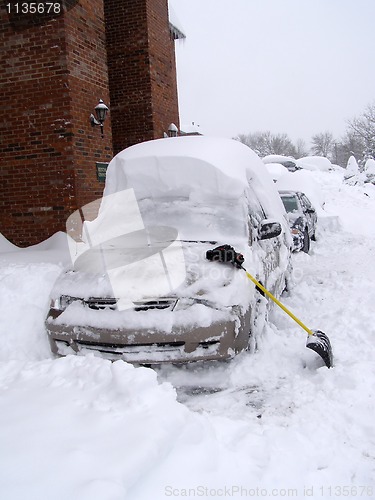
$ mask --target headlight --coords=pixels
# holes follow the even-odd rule
[[[227,307],[217,304],[208,300],[202,299],[196,297],[194,298],[179,298],[176,305],[174,309],[173,308],[174,311],[185,310],[192,306],[196,304],[200,304],[210,308],[212,309],[221,310],[227,309]]]
[[[197,302],[193,299],[187,298],[179,298],[174,308],[172,309],[175,311],[185,310],[192,306],[192,305]]]
[[[50,304],[50,308],[53,309],[63,311],[74,301],[74,298],[69,296],[62,295],[57,298],[52,298]]]

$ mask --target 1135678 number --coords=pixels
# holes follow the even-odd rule
[[[7,12],[10,14],[31,14],[35,15],[42,14],[60,14],[62,11],[62,6],[60,2],[17,2],[6,4]]]

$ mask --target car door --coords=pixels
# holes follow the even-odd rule
[[[307,222],[308,226],[309,234],[311,237],[315,232],[315,228],[317,220],[317,216],[315,208],[313,206],[310,201],[305,194],[301,193],[300,192],[299,197]]]
[[[254,191],[251,188],[249,199],[249,246],[251,246],[253,251],[253,272],[256,271],[259,281],[267,288],[270,286],[270,292],[275,293],[276,284],[274,280],[269,279],[271,275],[280,263],[280,252],[281,242],[279,237],[263,240],[258,239],[258,229],[262,221],[267,218],[265,213]]]

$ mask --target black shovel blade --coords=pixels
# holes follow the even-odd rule
[[[308,336],[306,346],[314,351],[321,357],[328,368],[331,368],[333,365],[333,357],[332,348],[328,336],[323,332],[319,330],[312,330],[313,334]]]

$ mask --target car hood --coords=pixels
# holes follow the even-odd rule
[[[75,261],[72,269],[60,276],[53,289],[52,298],[66,296],[86,300],[94,297],[120,299],[124,307],[137,303],[163,297],[190,298],[198,298],[223,307],[238,305],[247,308],[254,294],[254,288],[249,286],[245,273],[229,264],[211,262],[206,259],[206,252],[218,245],[213,241],[182,241],[174,238],[167,228],[161,232],[148,231],[131,236],[126,235],[97,246],[82,254]],[[246,248],[239,241],[235,249],[246,252]],[[259,273],[261,269],[255,268],[252,272]],[[252,258],[253,263],[257,260]]]

